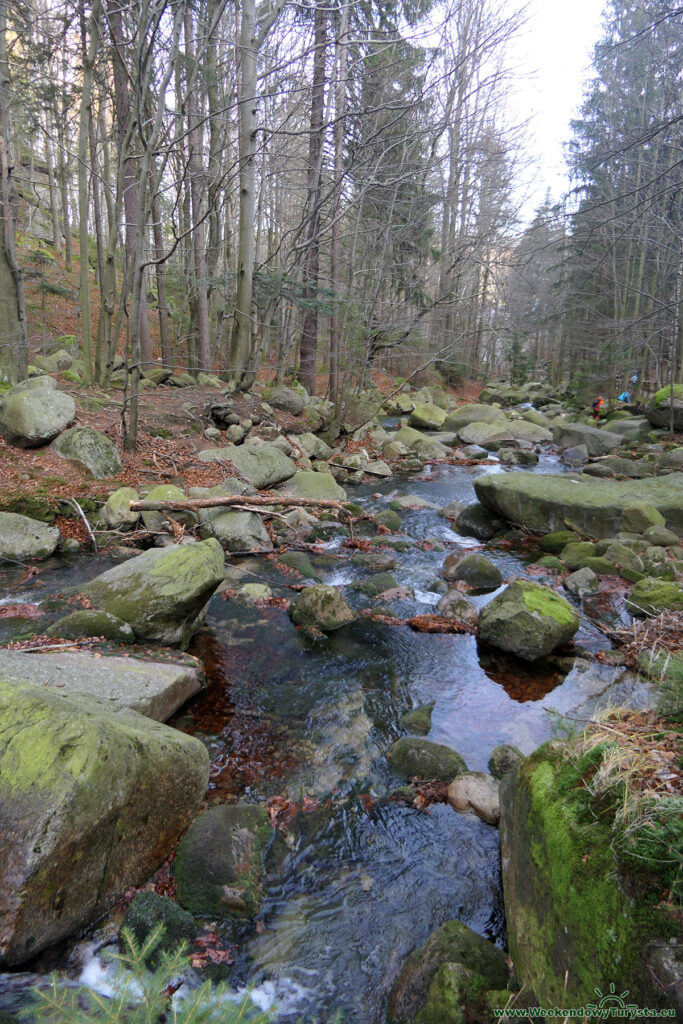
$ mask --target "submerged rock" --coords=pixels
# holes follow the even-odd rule
[[[196,544],[148,550],[100,575],[82,588],[82,593],[89,598],[94,607],[108,612],[132,626],[137,639],[172,645],[186,645],[203,622],[210,598],[223,579],[224,555],[220,545],[214,538]]]
[[[557,647],[571,639],[579,627],[578,613],[567,601],[548,588],[525,580],[517,580],[508,585],[506,589],[483,608],[479,615],[479,634],[481,639],[500,649],[512,652],[529,661],[534,661],[548,654]]]
[[[305,589],[298,598],[289,608],[289,615],[296,626],[312,626],[325,632],[332,632],[354,621],[357,616],[335,587],[322,584],[316,584]]]
[[[212,806],[200,815],[190,827],[178,846],[174,870],[180,904],[193,914],[214,917],[253,916],[258,908],[265,846],[273,833],[267,812],[258,805],[232,805]]]
[[[0,511],[0,558],[21,561],[47,558],[55,551],[61,540],[60,531],[56,528],[22,515]]]
[[[425,705],[403,714],[400,719],[400,724],[403,728],[412,733],[419,736],[424,736],[428,734],[431,728],[431,721],[434,704]]]
[[[458,515],[456,519],[456,529],[462,536],[472,536],[481,541],[489,541],[504,524],[501,520],[492,515],[489,509],[478,503],[474,503],[465,507]]]
[[[389,766],[394,774],[403,778],[435,779],[441,781],[450,781],[456,776],[467,770],[464,760],[457,752],[446,746],[422,739],[403,737],[392,745],[386,755]]]
[[[199,807],[208,779],[208,754],[202,742],[134,713],[122,710],[114,714],[98,701],[71,698],[43,687],[0,681],[0,801],[3,823],[0,839],[0,963],[14,967],[98,918],[130,887],[144,882],[162,862]]]
[[[484,556],[479,554],[470,554],[460,558],[455,565],[444,567],[444,575],[451,580],[459,580],[464,582],[474,589],[479,590],[494,590],[502,584],[503,576],[499,569],[488,559]]]

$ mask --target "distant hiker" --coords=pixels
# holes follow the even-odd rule
[[[630,404],[631,400],[629,392],[627,390],[623,392],[618,396],[618,401]]]
[[[600,412],[601,409],[604,404],[604,400],[602,396],[598,396],[593,403],[592,407],[593,411],[593,417],[595,421],[599,420]]]

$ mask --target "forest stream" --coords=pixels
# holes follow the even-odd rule
[[[576,725],[601,703],[648,705],[648,688],[628,672],[581,657],[561,657],[532,666],[494,651],[480,651],[475,636],[424,633],[363,617],[317,643],[294,628],[284,607],[243,604],[215,595],[204,626],[189,650],[203,659],[209,687],[171,720],[171,724],[202,739],[212,758],[208,800],[274,801],[297,809],[267,858],[268,874],[256,925],[225,925],[224,940],[236,948],[230,985],[253,986],[253,999],[263,1010],[276,1006],[276,1021],[333,1020],[338,1012],[348,1024],[378,1024],[383,1021],[389,989],[407,955],[443,922],[456,918],[504,948],[505,934],[497,830],[474,817],[457,814],[446,802],[417,807],[390,796],[398,784],[382,755],[401,734],[400,716],[416,707],[433,704],[430,739],[459,751],[470,770],[485,771],[493,746],[510,742],[528,754],[560,728]],[[404,594],[392,605],[404,619],[433,610],[440,596],[435,590],[445,555],[455,547],[478,547],[477,541],[458,535],[437,509],[452,501],[473,501],[473,479],[499,469],[492,463],[485,466],[427,466],[420,477],[401,476],[350,491],[350,498],[375,514],[401,493],[419,496],[436,507],[405,511],[401,524],[406,550],[386,551],[397,562],[391,571]],[[111,564],[104,556],[79,555],[45,562],[40,576],[17,585],[22,571],[5,573],[6,602],[31,602],[92,578]],[[340,587],[353,608],[377,607],[351,585],[368,574],[354,564],[343,537],[333,536],[310,560],[323,582]],[[287,597],[296,574],[281,572],[272,560],[252,556],[230,561],[256,582],[268,582],[275,597]],[[523,574],[532,554],[521,545],[487,551],[506,579]],[[610,647],[605,637],[581,609],[581,627],[574,644],[585,653]],[[106,974],[94,954],[83,964],[80,980],[105,985]],[[544,453],[534,473],[563,472],[558,457]],[[496,592],[472,597],[479,608]]]

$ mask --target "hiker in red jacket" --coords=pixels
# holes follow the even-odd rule
[[[604,400],[602,396],[598,396],[593,403],[592,407],[593,411],[593,419],[598,422],[600,415],[600,410],[604,404]]]

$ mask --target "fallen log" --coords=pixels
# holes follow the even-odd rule
[[[284,506],[299,507],[308,506],[335,509],[348,515],[348,511],[339,500],[286,497],[282,496],[273,497],[262,495],[249,496],[245,495],[233,495],[181,500],[146,500],[130,501],[129,506],[131,511],[195,511],[205,508],[239,506]]]

